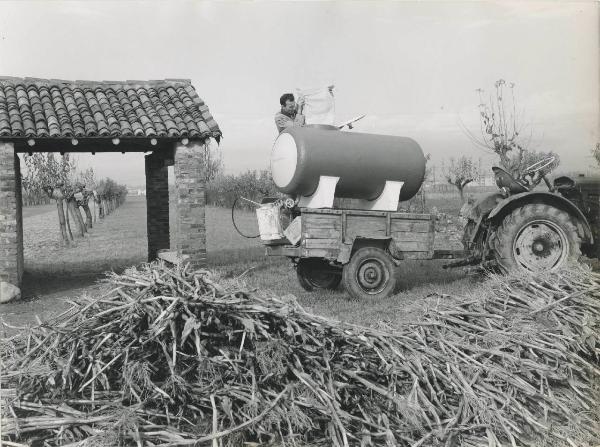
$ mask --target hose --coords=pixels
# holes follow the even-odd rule
[[[234,216],[234,213],[235,207],[240,197],[237,197],[234,201],[231,210],[231,215],[232,223],[234,227],[238,234],[245,238],[252,239],[260,237],[260,233],[256,235],[251,236],[245,234],[241,232],[236,224]]]

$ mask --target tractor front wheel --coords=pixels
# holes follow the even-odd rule
[[[396,286],[395,265],[390,255],[385,251],[379,248],[371,247],[365,247],[358,250],[352,257],[349,263],[343,267],[343,278],[345,289],[355,299],[384,298],[392,294]]]
[[[580,249],[581,240],[570,215],[564,211],[548,205],[538,204],[530,204],[516,209],[510,214],[506,216],[497,230],[492,245],[496,261],[504,271],[514,271],[518,270],[531,272],[550,271],[559,269],[571,261],[576,261],[581,254]]]

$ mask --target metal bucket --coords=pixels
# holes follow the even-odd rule
[[[284,238],[280,215],[280,207],[274,203],[265,203],[255,210],[256,212],[261,240],[266,241],[276,241]]]

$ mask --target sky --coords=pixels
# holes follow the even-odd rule
[[[279,95],[297,89],[335,84],[336,118],[339,123],[361,114],[368,114],[352,131],[407,136],[415,139],[437,167],[449,158],[465,154],[491,163],[493,157],[472,143],[465,129],[479,136],[477,87],[491,92],[495,81],[501,78],[514,83],[519,120],[531,137],[531,149],[558,152],[564,170],[584,170],[592,164],[590,150],[600,138],[599,2],[511,2],[457,1],[283,2],[119,1],[41,2],[0,2],[0,76],[98,80],[189,78],[221,127],[223,139],[219,146],[227,173],[235,174],[250,169],[267,169],[273,141],[277,135],[273,117],[279,107]],[[79,167],[93,166],[98,176],[133,185],[144,185],[144,168],[141,154],[78,155]]]

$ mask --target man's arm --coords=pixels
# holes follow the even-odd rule
[[[294,119],[294,124],[292,125],[301,126],[305,124],[305,117],[303,114],[303,110],[305,102],[304,96],[300,96],[298,99],[298,105],[297,114],[295,118]]]
[[[291,119],[284,116],[276,116],[275,121],[276,125],[280,131],[286,128],[293,127],[298,124],[295,124],[295,119],[293,122]]]
[[[290,125],[292,126],[303,126],[305,123],[305,116],[299,112],[294,119],[293,124]]]

